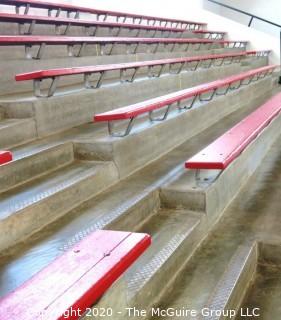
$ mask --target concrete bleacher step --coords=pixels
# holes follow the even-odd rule
[[[252,243],[247,245],[241,245],[237,250],[231,259],[225,271],[219,280],[216,287],[210,296],[205,306],[208,311],[215,310],[225,310],[226,314],[220,311],[216,314],[209,316],[207,319],[217,320],[224,319],[228,312],[230,317],[233,317],[237,314],[241,313],[239,309],[247,291],[247,290],[254,280],[256,273],[258,258],[258,247],[256,243]],[[198,317],[204,319],[204,314],[202,318]]]
[[[12,147],[18,145],[34,140],[37,136],[36,127],[34,119],[5,119],[0,117],[0,148]]]
[[[93,232],[100,229],[123,230],[138,230],[141,225],[159,210],[160,204],[158,187],[166,181],[180,169],[179,167],[171,168],[166,174],[167,164],[164,164],[158,173],[154,170],[153,178],[146,173],[146,177],[145,181],[142,180],[143,174],[131,176],[132,177],[109,188],[100,194],[77,206],[62,217],[29,237],[29,238],[2,252],[2,257],[0,266],[1,274],[9,273],[11,267],[18,276],[14,278],[12,282],[4,283],[0,287],[1,296],[6,294],[20,285],[47,264],[63,252],[71,248],[88,235]],[[24,269],[20,273],[16,272],[17,268]],[[26,268],[22,268],[23,265],[30,266]],[[38,257],[40,257],[40,263],[38,263]]]
[[[213,229],[211,233],[183,270],[178,278],[168,290],[157,306],[165,310],[170,307],[190,309],[200,311],[206,307],[210,307],[210,302],[215,297],[211,294],[220,292],[218,284],[226,289],[219,298],[223,306],[228,302],[243,301],[244,317],[237,315],[237,319],[245,319],[248,306],[250,314],[254,308],[259,308],[263,319],[278,319],[280,307],[280,226],[278,222],[280,192],[277,186],[280,184],[280,138],[269,151],[263,164],[256,173],[242,189],[238,196],[226,210],[224,217]],[[263,264],[276,273],[266,277],[262,280],[259,264]],[[258,240],[258,266],[254,265],[257,255],[255,247]],[[183,317],[183,319],[198,319],[190,316]],[[270,244],[270,250],[264,249]],[[215,317],[208,317],[207,319],[218,319]],[[273,266],[279,264],[279,269]],[[244,290],[239,292],[239,287]],[[232,274],[236,277],[227,276]],[[263,311],[266,312],[263,318]],[[253,272],[246,271],[253,270]]]
[[[241,113],[254,106],[245,105],[245,110],[238,110],[234,113],[228,116],[228,121],[225,120],[213,126],[211,131],[207,130],[200,139],[189,142],[178,148],[143,171],[130,177],[127,183],[118,184],[99,196],[95,197],[84,204],[67,213],[60,221],[49,225],[48,231],[44,230],[41,232],[39,237],[35,235],[33,242],[26,241],[22,243],[24,245],[16,245],[21,255],[11,256],[6,264],[5,256],[1,261],[5,264],[1,266],[1,273],[9,275],[12,271],[13,275],[13,282],[8,283],[4,282],[0,292],[6,292],[16,287],[35,273],[43,265],[43,266],[61,252],[81,239],[90,232],[100,228],[112,228],[116,230],[130,228],[132,230],[137,227],[141,222],[146,220],[154,212],[159,209],[159,200],[157,188],[173,177],[184,171],[183,164],[187,157],[195,152],[203,146],[207,142],[202,142],[202,138],[210,142],[217,134],[236,122],[242,117]]]
[[[74,162],[49,174],[45,177],[39,178],[6,192],[1,195],[0,199],[1,223],[0,221],[1,237],[1,250],[13,245],[18,241],[24,238],[53,221],[57,219],[71,209],[92,196],[100,192],[110,185],[116,182],[118,176],[114,164],[107,162],[84,162],[74,161]]]
[[[27,60],[20,56],[11,59],[11,53],[8,49],[6,56],[0,62],[0,67],[2,71],[2,76],[0,80],[0,96],[11,95],[10,99],[12,100],[14,95],[32,91],[32,85],[29,83],[16,83],[14,78],[16,74],[21,73],[29,72],[40,69],[46,69],[59,68],[73,66],[73,67],[82,66],[104,64],[121,63],[139,61],[173,58],[186,57],[200,55],[240,52],[244,50],[238,48],[232,49],[222,48],[224,49],[215,49],[195,51],[192,50],[184,52],[167,52],[147,53],[125,54],[102,56],[88,56],[76,58],[70,57],[62,57],[37,60],[35,66],[34,61]],[[73,85],[81,82],[82,78],[81,77],[71,77],[65,81],[66,85]],[[258,59],[266,64],[267,57]]]
[[[178,28],[173,28],[157,29],[158,27],[147,30],[146,31],[145,26],[142,25],[143,28],[138,28],[139,26],[136,28],[131,28],[131,24],[123,23],[120,25],[121,29],[118,33],[116,27],[111,29],[110,24],[113,22],[108,22],[108,25],[102,25],[98,27],[95,33],[95,37],[111,37],[115,36],[122,37],[153,37],[158,38],[162,37],[179,38],[205,38],[204,34],[198,33],[193,33],[193,31],[189,30],[182,31],[176,32]],[[35,24],[34,28],[30,34],[33,35],[45,35],[56,36],[58,31],[54,23],[56,20],[54,17],[50,25],[44,24]],[[6,13],[4,13],[4,16],[0,16],[0,35],[20,35],[18,23],[8,22],[4,22],[2,18],[5,18]],[[72,25],[68,30],[66,34],[63,34],[62,26],[61,33],[62,36],[85,36],[89,35],[89,33],[84,26],[76,26]],[[25,28],[22,27],[21,33],[25,31],[27,35],[29,23],[25,23]],[[17,20],[18,16],[10,16],[10,19],[16,18]],[[95,25],[95,21],[93,21],[92,27],[93,29]],[[42,15],[37,15],[38,18],[42,18]],[[91,20],[83,20],[88,22]],[[36,16],[31,15],[31,18]]]
[[[0,108],[0,120],[1,122],[4,118],[5,120],[5,109],[1,107]]]
[[[194,170],[189,170],[182,174],[182,176],[169,183],[161,190],[162,200],[168,207],[182,207],[191,210],[201,210],[207,213],[213,219],[217,219],[218,216],[238,193],[240,189],[255,172],[262,163],[270,147],[280,138],[281,132],[281,116],[275,118],[233,162],[230,166],[225,169],[220,175],[218,171],[212,172],[208,172],[201,177],[201,181],[197,181]],[[258,103],[257,107],[261,107]]]
[[[20,100],[9,102],[2,102],[1,105],[11,112],[18,112],[18,110],[32,110],[37,126],[38,137],[41,137],[63,131],[82,124],[91,122],[92,118],[94,114],[104,112],[119,107],[124,106],[158,96],[169,93],[222,77],[248,70],[250,67],[241,68],[238,63],[228,66],[218,67],[207,69],[202,68],[195,72],[186,72],[176,75],[165,75],[159,78],[148,79],[137,81],[133,83],[125,83],[120,85],[106,86],[96,90],[93,89],[83,90],[73,93],[55,96],[47,99],[43,99],[33,98],[29,100]]]
[[[204,245],[194,256],[178,276],[172,287],[169,288],[159,305],[153,307],[156,309],[164,310],[168,308],[182,310],[182,305],[186,310],[191,309],[193,314],[187,311],[178,316],[179,319],[193,319],[200,320],[205,319],[214,320],[231,319],[239,312],[239,308],[248,288],[255,276],[256,272],[258,251],[256,242],[249,243],[242,244],[237,248],[228,252],[226,248],[215,251],[211,248],[204,250]],[[162,319],[170,319],[164,313]]]
[[[121,314],[116,315],[117,319],[126,319],[126,307],[134,307],[142,309],[146,309],[162,294],[165,287],[163,283],[168,283],[174,278],[178,270],[181,266],[193,253],[202,237],[201,219],[200,214],[196,214],[183,210],[178,210],[160,209],[157,213],[150,218],[139,230],[147,230],[152,236],[152,245],[143,257],[137,261],[99,302],[97,307],[109,307],[113,305],[120,307]]]
[[[126,273],[124,281],[126,282],[128,289],[127,297],[130,304],[134,306],[145,306],[148,302],[153,300],[161,291],[160,287],[163,282],[174,276],[179,265],[189,257],[196,247],[200,233],[200,215],[194,215],[186,211],[178,211],[166,209],[162,209],[143,225],[140,230],[147,230],[153,239],[153,244],[150,250]]]
[[[0,193],[7,191],[17,186],[56,170],[69,164],[74,161],[73,143],[69,142],[62,143],[64,142],[51,142],[48,144],[43,143],[38,145],[29,144],[13,149],[11,149],[14,157],[12,162],[0,167]]]
[[[151,122],[145,117],[140,118],[139,123],[136,123],[130,135],[122,138],[116,138],[108,136],[107,130],[105,130],[91,139],[87,139],[77,142],[77,152],[86,158],[92,154],[96,155],[100,154],[102,158],[115,162],[121,177],[125,176],[150,162],[189,139],[208,127],[219,121],[224,117],[241,108],[246,105],[257,103],[258,100],[268,96],[271,86],[272,79],[268,78],[255,83],[250,87],[245,87],[227,95],[217,98],[210,102],[203,104],[196,105],[193,109],[182,112],[174,110],[166,120],[161,122],[156,123]],[[141,143],[142,147],[135,149],[133,153],[128,155],[124,150],[131,150],[135,145]],[[206,118],[202,122],[202,117]],[[228,104],[228,108],[224,107]]]

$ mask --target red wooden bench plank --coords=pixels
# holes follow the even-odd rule
[[[212,31],[208,30],[194,30],[193,33],[198,34],[203,34],[214,33],[221,34],[225,34],[228,33],[224,31],[220,31],[210,30]]]
[[[177,101],[190,98],[197,94],[201,94],[221,86],[221,81],[217,80],[209,83],[200,85],[187,89],[179,91],[142,102],[103,113],[94,115],[94,122],[108,121],[128,119],[150,111],[156,110],[173,103],[177,102]]]
[[[159,17],[142,15],[138,14],[125,13],[112,11],[102,10],[84,7],[66,4],[60,3],[49,2],[33,0],[0,0],[0,4],[17,6],[20,5],[30,5],[30,7],[37,8],[57,10],[61,9],[61,10],[69,12],[80,12],[96,14],[100,15],[104,15],[120,17],[127,17],[141,19],[145,19],[161,21],[177,22],[187,24],[194,24],[204,26],[206,25],[206,23],[190,21],[175,19]]]
[[[150,30],[160,31],[173,32],[183,33],[187,29],[158,26],[147,25],[133,24],[113,22],[97,21],[76,19],[55,17],[50,17],[30,15],[26,15],[6,13],[0,13],[0,22],[28,23],[32,23],[33,21],[37,24],[61,25],[85,26],[89,27],[92,26],[102,27],[119,28],[135,29]]]
[[[144,234],[114,231],[99,230],[90,235],[83,240],[72,249],[56,259],[49,265],[13,292],[9,294],[0,301],[0,320],[28,320],[41,319],[40,314],[44,320],[66,319],[63,314],[69,310],[80,310],[84,312],[86,308],[91,306],[126,269],[147,249],[151,242],[150,236]],[[73,320],[79,318],[76,313],[76,316],[66,318]]]
[[[0,165],[2,165],[13,160],[13,157],[11,152],[9,151],[0,151]]]
[[[272,66],[265,66],[257,69],[251,70],[248,71],[240,74],[227,77],[224,80],[225,85],[226,85],[242,80],[246,77],[250,77],[262,72],[269,70],[273,67],[275,68],[279,66],[277,65],[273,65],[275,66],[270,65]]]
[[[110,71],[124,69],[136,68],[141,67],[154,66],[166,64],[173,64],[187,62],[199,61],[214,59],[218,59],[234,57],[245,56],[249,53],[246,52],[241,52],[237,53],[217,54],[212,55],[196,56],[182,58],[175,58],[155,60],[136,62],[103,65],[91,66],[80,67],[66,68],[50,69],[46,70],[40,70],[16,75],[15,78],[16,81],[21,81],[48,78],[58,76],[75,75],[77,74],[92,73],[104,71]]]
[[[181,100],[185,99],[216,89],[223,87],[230,83],[236,82],[238,78],[240,79],[244,79],[256,74],[270,70],[274,69],[278,66],[274,65],[275,66],[268,66],[241,73],[239,75],[218,80],[205,84],[200,85],[187,89],[186,89],[162,96],[142,102],[103,113],[94,115],[94,122],[105,121],[122,120],[131,118],[150,111],[158,109]]]
[[[144,38],[122,37],[82,37],[60,36],[19,36],[0,36],[0,45],[5,46],[30,45],[43,44],[41,43],[57,45],[70,44],[80,44],[84,43],[93,44],[133,44],[140,43],[144,44],[167,43],[173,43],[184,44],[188,43],[201,44],[199,43],[206,44],[219,44],[223,45],[226,44],[239,43],[246,44],[249,42],[242,40],[235,40],[231,41],[221,40],[197,39],[191,38]]]
[[[272,51],[270,50],[265,49],[263,50],[249,50],[247,51],[249,55],[252,54],[267,54],[267,55]]]
[[[221,136],[211,144],[190,159],[186,161],[185,166],[186,168],[195,169],[225,169],[230,163],[236,159],[239,155],[262,131],[274,118],[278,116],[281,111],[281,93],[279,93],[236,125]]]

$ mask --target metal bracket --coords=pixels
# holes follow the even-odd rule
[[[36,25],[36,20],[32,20],[32,22],[28,24],[27,32],[26,30],[25,32],[26,27],[25,29],[26,24],[24,23],[20,23],[18,24],[19,30],[19,34],[23,35],[27,34],[29,35],[33,33],[35,25]]]
[[[88,26],[90,27],[85,26],[85,31],[86,35],[91,36],[95,36],[98,30],[98,26]]]
[[[216,94],[218,96],[223,96],[227,94],[230,89],[230,83],[225,90],[224,92],[219,93],[217,89]]]
[[[203,68],[208,69],[212,66],[213,62],[213,60],[212,59],[208,59],[210,60],[209,64],[207,64],[207,65],[203,63]],[[205,60],[204,62],[208,61],[209,60]]]
[[[79,11],[67,11],[67,18],[79,19],[80,13]],[[71,13],[74,13],[74,17],[71,17]]]
[[[63,25],[55,25],[55,33],[58,35],[66,35],[68,32],[70,28],[71,24],[72,23],[68,23],[63,30]]]
[[[16,14],[20,14],[20,8],[23,7],[24,9],[23,15],[27,15],[29,13],[30,5],[31,4],[26,4],[28,5],[16,5],[15,8]]]
[[[202,177],[202,171],[210,171],[210,170],[200,169],[195,169],[195,177],[196,185],[202,187],[207,186],[214,182],[219,178],[223,171],[224,170],[211,170],[213,171],[215,172],[215,175],[210,177],[211,176],[207,177],[209,176]]]
[[[179,111],[188,110],[192,109],[192,108],[194,105],[197,99],[198,95],[196,94],[193,98],[189,106],[185,105],[184,107],[181,107],[181,101],[178,101],[177,103],[177,107]]]
[[[45,43],[41,43],[39,46],[39,48],[36,54],[34,55],[33,56],[31,52],[32,48],[32,45],[25,45],[25,54],[27,59],[41,59],[42,55],[43,55],[44,49],[46,45]]]
[[[199,94],[199,98],[200,102],[207,102],[212,100],[217,91],[217,87],[216,89],[214,89],[212,93],[209,97],[210,98],[202,98],[202,94]]]
[[[151,111],[149,111],[149,117],[150,121],[154,122],[155,121],[162,121],[166,120],[168,115],[171,108],[171,105],[168,105],[166,108],[166,109],[162,117],[153,117],[153,110]]]
[[[114,48],[114,45],[116,44],[112,43],[110,48],[108,52],[106,52],[106,44],[101,44],[100,47],[101,48],[100,53],[102,55],[111,55],[112,52]]]
[[[240,88],[242,84],[242,80],[239,80],[239,84],[236,86],[230,86],[233,84],[230,84],[229,90],[233,90],[231,91],[236,90]]]
[[[187,70],[192,71],[192,72],[197,70],[197,69],[199,66],[201,62],[201,60],[199,60],[197,61],[188,62],[187,65]],[[188,65],[194,62],[195,62],[196,62],[196,63],[195,67],[188,69]]]
[[[212,64],[216,67],[219,67],[223,65],[225,60],[225,58],[221,58],[219,59],[215,59],[214,64]],[[221,59],[221,63],[217,64],[216,61],[220,61]]]
[[[55,78],[50,78],[52,81],[50,86],[48,90],[47,89],[47,94],[42,94],[41,85],[43,80],[41,79],[36,79],[33,81],[34,93],[36,97],[49,97],[53,96],[56,90],[59,79],[59,77],[53,77]]]
[[[110,120],[108,123],[108,131],[110,135],[110,136],[117,137],[124,137],[128,135],[131,131],[135,117],[133,117],[129,119],[129,122],[124,132],[122,133],[118,132],[114,132],[114,125]]]
[[[90,73],[85,73],[84,76],[84,84],[85,88],[90,89],[96,89],[101,87],[103,78],[104,78],[105,72],[106,71],[101,71],[98,80],[97,80],[95,85],[92,84],[91,77],[92,74]]]

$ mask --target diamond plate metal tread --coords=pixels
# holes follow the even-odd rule
[[[12,148],[13,155],[15,160],[34,155],[35,154],[57,146],[65,143],[82,140],[91,137],[93,138],[100,129],[100,126],[94,126],[91,124],[84,124],[86,125],[81,125],[54,135],[50,136],[19,146]]]
[[[64,251],[68,250],[88,235],[93,232],[97,230],[102,229],[106,227],[108,228],[110,224],[125,215],[132,207],[136,206],[139,202],[144,201],[151,192],[151,188],[147,188],[144,192],[124,201],[119,207],[116,207],[112,210],[101,216],[96,218],[91,221],[90,226],[88,223],[88,227],[78,232],[61,247],[60,250]]]
[[[158,195],[158,187],[179,173],[182,169],[182,164],[174,167],[167,172],[165,170],[161,170],[160,174],[144,183],[140,183],[139,178],[134,177],[130,178],[126,181],[119,183],[97,196],[95,196],[67,212],[62,219],[58,220],[41,230],[39,240],[37,234],[30,238],[30,244],[14,262],[5,262],[0,266],[2,275],[8,273],[10,268],[15,265],[19,268],[28,265],[34,265],[34,261],[43,256],[43,260],[49,261],[57,256],[90,233],[100,228],[105,228],[117,230],[128,230],[128,224],[131,231],[136,230],[136,223],[145,221],[148,217],[159,209],[160,201]],[[21,271],[21,276],[16,285],[20,285],[22,280],[28,280],[37,269],[35,265],[32,269],[24,267],[25,272]],[[11,285],[3,289],[0,285],[0,290],[7,293],[16,287],[12,282]],[[136,216],[139,221],[136,221]]]
[[[64,251],[70,248],[90,233],[96,230],[105,228],[111,228],[111,225],[118,220],[122,219],[133,207],[141,203],[139,202],[147,201],[148,197],[154,192],[163,184],[170,180],[173,177],[178,175],[182,168],[182,164],[174,168],[162,177],[161,177],[152,184],[145,188],[137,188],[135,189],[129,184],[119,190],[118,187],[112,193],[111,191],[101,200],[92,202],[93,204],[89,203],[86,208],[82,208],[78,207],[75,211],[79,211],[80,215],[91,215],[91,220],[87,224],[87,228],[82,229],[66,242],[60,249]],[[154,204],[153,210],[159,210],[159,203]],[[126,228],[128,228],[128,224],[126,222]],[[118,225],[118,230],[121,228]],[[92,214],[96,212],[95,216]],[[148,212],[150,215],[152,212]],[[136,227],[135,226],[129,228]]]
[[[169,277],[162,269],[164,265],[170,261],[173,263],[173,256],[180,248],[183,244],[196,229],[200,223],[200,218],[189,215],[188,211],[161,210],[148,221],[141,231],[148,232],[153,238],[152,245],[146,252],[128,271],[125,276],[127,284],[129,300],[139,292],[146,284],[151,281],[156,274],[157,273],[161,272],[163,277],[163,281]],[[174,266],[174,272],[176,272],[176,266]],[[189,256],[187,252],[186,257]]]
[[[12,148],[11,151],[13,152],[14,160],[20,160],[29,157],[31,157],[41,152],[43,152],[56,147],[62,144],[61,142],[55,142],[51,143],[44,143],[37,145],[29,144],[22,149],[20,148]]]
[[[258,255],[256,242],[248,245],[242,245],[238,248],[236,252],[230,261],[225,271],[205,306],[207,308],[210,310],[224,310],[237,309],[240,305],[242,301],[244,295],[250,281],[253,277],[257,263],[257,257]],[[209,320],[218,320],[223,319],[223,316],[215,315],[203,316],[199,316],[198,320],[204,319]]]
[[[44,200],[61,191],[95,174],[97,170],[95,163],[90,163],[74,162],[74,163],[64,168],[63,171],[58,170],[51,174],[47,177],[38,179],[22,186],[14,189],[11,191],[4,193],[0,197],[0,220],[2,220],[17,212]]]

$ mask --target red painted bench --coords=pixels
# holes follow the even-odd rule
[[[140,31],[153,31],[152,37],[154,37],[157,31],[159,32],[172,34],[175,33],[181,35],[187,29],[182,29],[169,27],[146,25],[111,22],[98,21],[75,19],[54,17],[50,17],[29,15],[25,15],[5,13],[0,13],[0,22],[4,22],[15,23],[19,24],[19,34],[32,34],[35,24],[48,25],[56,25],[56,33],[65,35],[69,30],[70,26],[75,26],[86,27],[88,30],[88,35],[94,36],[99,28],[104,28],[117,29],[117,33],[113,35],[117,37],[122,29],[134,30],[138,30],[138,34],[134,36],[138,36]],[[218,36],[221,40],[223,38],[224,32],[219,33],[215,31],[214,34]],[[29,26],[25,32],[25,24],[29,24]],[[207,35],[212,35],[213,33],[212,31],[208,31]],[[66,27],[62,30],[60,30],[62,26]]]
[[[88,13],[97,15],[97,21],[102,17],[104,21],[111,17],[116,17],[117,22],[122,18],[124,23],[127,19],[131,19],[135,23],[146,23],[148,26],[151,22],[153,25],[157,24],[161,25],[168,26],[168,25],[192,30],[200,29],[206,25],[205,23],[190,21],[175,19],[165,18],[150,16],[136,14],[126,13],[89,8],[66,4],[49,2],[33,0],[0,0],[0,4],[5,5],[15,6],[16,13],[20,13],[20,7],[24,7],[24,14],[28,14],[30,8],[47,9],[50,17],[53,11],[55,11],[55,16],[59,17],[61,12],[66,12],[68,17],[74,12],[74,18],[79,18],[79,13]]]
[[[13,160],[13,157],[11,152],[9,151],[1,151],[0,149],[0,165],[2,165]]]
[[[192,108],[197,99],[202,102],[212,100],[215,95],[225,95],[230,90],[234,90],[243,85],[247,85],[252,82],[264,77],[269,74],[272,74],[277,66],[274,65],[258,68],[250,71],[244,72],[238,75],[229,77],[193,87],[142,102],[103,113],[94,115],[93,122],[108,122],[109,135],[120,137],[126,136],[130,133],[134,121],[137,116],[147,113],[149,113],[149,117],[151,121],[161,121],[166,119],[170,110],[172,105],[176,103],[179,110]],[[124,133],[113,133],[113,121],[121,120],[125,120],[128,119],[129,121],[128,125]],[[153,115],[153,111],[157,110],[166,107],[165,113],[162,117],[154,118]],[[180,102],[191,99],[190,105],[182,107]],[[201,96],[206,93],[210,93],[209,98]],[[219,93],[219,89],[225,91]],[[237,87],[237,81],[239,84]]]
[[[141,44],[152,45],[156,46],[152,50],[154,54],[157,51],[160,44],[167,45],[171,44],[172,46],[168,51],[173,51],[176,45],[185,45],[184,51],[188,50],[189,46],[193,45],[195,50],[199,50],[204,45],[208,49],[218,46],[224,48],[245,48],[248,42],[237,40],[232,41],[218,40],[200,39],[168,38],[142,38],[120,37],[77,37],[55,36],[0,36],[0,46],[25,46],[26,56],[30,58],[31,56],[29,51],[33,45],[39,46],[38,52],[32,58],[40,59],[42,56],[44,47],[47,45],[67,45],[69,56],[81,56],[86,45],[100,45],[100,54],[111,54],[115,44],[129,46],[134,46],[133,51],[126,50],[128,54],[137,52],[138,46]],[[105,45],[111,45],[109,52],[105,53]],[[72,52],[75,45],[79,47],[77,53]]]
[[[72,249],[56,259],[50,264],[13,292],[9,294],[0,301],[0,320],[30,320],[41,319],[48,320],[67,319],[72,320],[80,318],[86,309],[91,307],[104,293],[121,274],[147,249],[151,242],[150,236],[144,234],[114,231],[99,230],[88,236]],[[66,317],[63,315],[71,315]]]
[[[241,121],[212,143],[193,157],[186,161],[185,167],[191,169],[212,169],[223,170],[232,163],[247,146],[261,133],[264,128],[268,126],[273,119],[278,116],[281,111],[281,92],[268,101],[263,105]]]
[[[180,73],[185,68],[195,63],[191,70],[194,71],[198,68],[201,62],[207,61],[210,63],[205,67],[210,68],[214,63],[216,66],[220,66],[224,64],[224,62],[228,64],[236,61],[240,62],[242,58],[249,55],[252,56],[261,56],[260,51],[244,51],[244,52],[198,56],[179,58],[166,59],[147,61],[127,63],[91,66],[68,68],[54,69],[34,71],[29,73],[19,74],[15,76],[15,81],[21,81],[34,80],[34,86],[35,96],[40,97],[49,97],[54,95],[56,88],[58,79],[63,76],[83,74],[84,76],[84,86],[87,88],[99,88],[102,84],[105,72],[109,71],[120,70],[120,82],[124,81],[123,77],[126,70],[133,70],[133,73],[128,81],[132,82],[135,80],[137,72],[140,68],[148,68],[148,76],[150,76],[153,68],[154,67],[160,66],[160,70],[157,73],[157,77],[160,77],[163,71],[164,65],[170,65],[169,72],[174,72],[171,67],[174,65],[179,65],[179,66],[175,73]],[[45,79],[52,79],[52,82],[46,95],[42,95],[40,87],[41,83]],[[100,75],[94,86],[90,80],[91,75],[96,73]],[[269,55],[270,51],[265,51],[264,55]],[[217,60],[220,64],[216,64]]]
[[[212,39],[223,39],[226,33],[227,32],[221,31],[217,31],[201,30],[194,30],[193,33],[198,34],[204,35],[207,37],[205,38]]]

